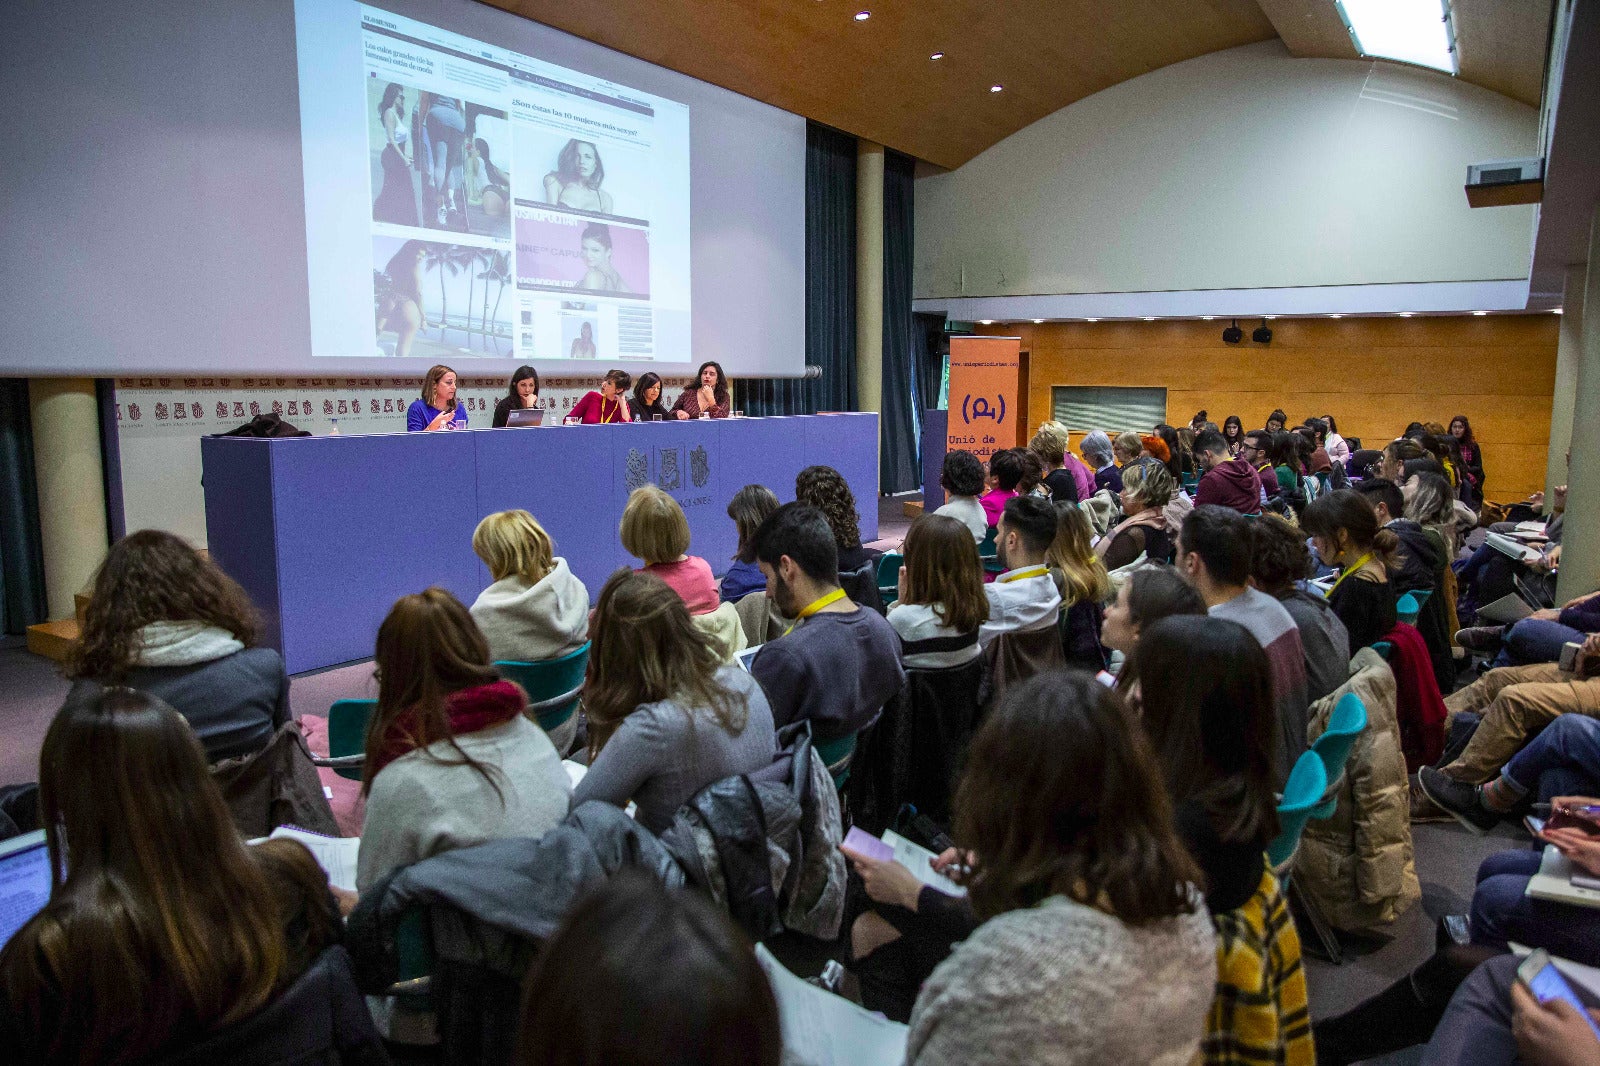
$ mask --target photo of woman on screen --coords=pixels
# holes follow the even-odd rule
[[[466,146],[466,166],[467,200],[470,205],[480,206],[485,214],[491,217],[503,217],[510,202],[509,178],[491,159],[490,147],[485,139],[479,137],[474,139]]]
[[[412,179],[412,161],[409,152],[410,126],[405,89],[400,84],[391,82],[385,86],[377,109],[384,133],[384,140],[380,156],[382,186],[373,204],[373,217],[375,221],[412,226],[419,225],[415,188]]]
[[[427,247],[423,241],[410,240],[404,243],[388,262],[379,283],[377,322],[377,333],[393,331],[397,338],[393,355],[403,359],[411,354],[412,342],[424,320],[424,304],[422,292],[422,273]]]
[[[613,199],[610,193],[602,191],[600,187],[604,179],[604,168],[595,145],[589,141],[570,139],[559,154],[556,169],[547,175],[544,180],[547,201],[551,204],[605,214],[613,214]]]
[[[593,339],[593,328],[591,322],[583,321],[579,335],[573,339],[569,357],[575,359],[592,359],[597,357],[597,349]]]
[[[581,254],[586,268],[585,272],[576,284],[578,288],[621,293],[632,292],[612,264],[612,240],[610,226],[598,223],[591,223],[583,228],[581,240]]]

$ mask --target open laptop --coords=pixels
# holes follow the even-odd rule
[[[48,902],[52,890],[48,852],[44,830],[38,830],[0,842],[0,948]]]
[[[521,408],[512,410],[508,413],[506,426],[509,427],[541,426],[546,411],[542,408]]]

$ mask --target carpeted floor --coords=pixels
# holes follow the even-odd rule
[[[1413,826],[1417,871],[1423,887],[1422,903],[1396,922],[1387,939],[1368,942],[1345,941],[1345,962],[1337,967],[1306,952],[1306,969],[1313,1018],[1324,1018],[1343,1011],[1387,987],[1433,953],[1435,919],[1445,914],[1467,912],[1477,866],[1487,855],[1504,848],[1528,846],[1528,838],[1519,826],[1507,822],[1488,836],[1475,836],[1453,822]],[[0,784],[36,780],[38,752],[50,720],[69,688],[54,664],[27,652],[20,638],[4,638],[0,648]],[[292,677],[290,700],[314,751],[326,753],[325,718],[329,705],[339,698],[373,698],[377,692],[370,660]],[[879,538],[872,547],[897,550],[910,523],[901,510],[904,500],[917,498],[911,494],[879,500]],[[340,824],[348,833],[357,833],[360,821],[359,785],[323,771]],[[1420,1061],[1414,1049],[1379,1061],[1385,1066],[1400,1066]],[[801,953],[821,968],[821,953]],[[800,960],[792,955],[785,960],[797,967]],[[1302,931],[1302,940],[1312,940],[1309,929]]]

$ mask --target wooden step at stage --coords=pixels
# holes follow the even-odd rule
[[[26,639],[28,651],[58,662],[64,661],[78,638],[80,631],[80,624],[77,618],[69,618],[42,623],[28,627]]]

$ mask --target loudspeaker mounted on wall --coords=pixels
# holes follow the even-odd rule
[[[1243,338],[1243,332],[1239,327],[1235,318],[1229,327],[1225,328],[1222,334],[1222,338],[1226,344],[1236,344],[1241,342]]]

